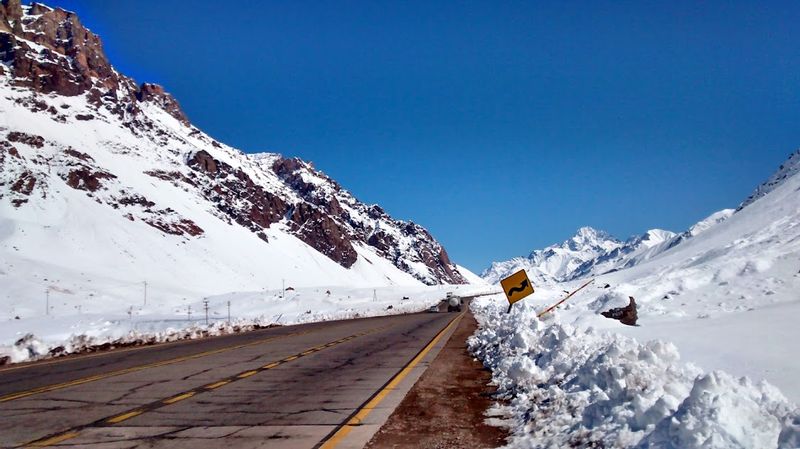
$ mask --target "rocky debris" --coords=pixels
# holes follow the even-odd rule
[[[10,142],[14,142],[21,143],[28,145],[35,148],[42,148],[44,145],[44,138],[41,136],[14,131],[8,134],[7,138]]]
[[[636,327],[638,318],[637,307],[635,300],[632,296],[629,296],[629,303],[627,306],[619,308],[613,308],[607,311],[601,312],[601,315],[607,318],[618,320],[623,324]]]

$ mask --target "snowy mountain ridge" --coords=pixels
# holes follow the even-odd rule
[[[800,172],[800,148],[789,155],[787,159],[770,178],[756,188],[753,193],[746,198],[736,209],[737,212],[775,189],[791,177]]]
[[[559,244],[553,245],[541,250],[533,250],[527,258],[520,257],[501,262],[495,262],[480,275],[487,281],[492,284],[520,269],[525,269],[535,284],[551,285],[557,283],[615,270],[631,265],[644,258],[651,257],[677,236],[674,232],[658,229],[652,229],[641,235],[634,236],[623,242],[605,232],[589,227],[581,227],[574,236]]]
[[[480,275],[491,284],[496,284],[501,279],[520,269],[525,269],[534,284],[551,284],[565,278],[569,278],[576,269],[585,263],[622,246],[621,242],[608,234],[590,227],[582,227],[570,238],[559,244],[552,245],[544,249],[532,251],[528,257],[519,257],[503,262],[495,262]]]

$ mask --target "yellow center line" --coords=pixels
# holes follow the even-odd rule
[[[108,378],[172,364],[217,354],[224,352],[264,343],[281,338],[309,333],[305,331],[303,332],[274,336],[252,342],[199,353],[144,365],[122,369],[56,384],[39,387],[23,391],[0,396],[0,403],[6,402],[38,394],[57,390]]]
[[[195,395],[195,391],[189,391],[191,392],[184,393],[165,400],[162,402],[165,404],[171,404],[191,397]]]
[[[335,433],[318,448],[323,449],[330,449],[334,448],[341,443],[344,438],[349,434],[353,427],[361,424],[365,419],[383,400],[415,367],[429,352],[449,329],[453,327],[455,323],[461,319],[465,312],[463,312],[456,317],[443,329],[398,373],[370,400],[362,407]]]
[[[224,381],[219,381],[205,386],[202,388],[209,389],[215,389],[230,383],[230,380],[222,380]]]
[[[208,391],[213,390],[238,380],[254,375],[261,371],[271,369],[289,361],[294,360],[317,351],[312,348],[300,354],[291,356],[281,360],[270,363],[254,370],[249,370],[223,380],[187,391],[169,398],[141,406],[131,411],[108,418],[102,419],[89,424],[74,428],[62,433],[22,445],[22,447],[44,447],[53,445],[70,438],[77,436],[81,430],[93,427],[116,424],[144,413],[158,409]],[[374,333],[392,326],[378,327],[364,334]],[[340,343],[356,337],[352,336],[333,343]],[[287,334],[287,336],[296,334]],[[241,346],[249,346],[249,344]],[[273,337],[278,338],[283,336]]]
[[[75,437],[79,435],[79,432],[65,432],[65,433],[48,438],[48,439],[29,444],[27,447],[45,447],[57,444],[61,442]]]
[[[139,415],[143,413],[143,410],[135,410],[107,419],[106,422],[110,424],[116,424]]]

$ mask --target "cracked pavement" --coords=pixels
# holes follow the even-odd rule
[[[51,444],[55,447],[126,448],[219,448],[225,446],[239,448],[313,448],[334,431],[378,391],[454,318],[456,314],[438,313],[359,319],[261,330],[243,334],[69,358],[0,370],[0,396],[97,375],[247,343],[251,345],[117,375],[19,398],[0,402],[0,447],[17,447],[25,443],[75,430],[76,434]],[[436,354],[435,348],[417,368],[340,447],[361,447],[381,425]],[[114,417],[122,417],[116,424],[109,421]],[[264,370],[277,360],[282,363]]]

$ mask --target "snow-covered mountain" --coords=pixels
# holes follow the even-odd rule
[[[574,236],[560,244],[553,245],[541,250],[533,250],[528,257],[518,257],[504,262],[495,262],[480,275],[491,284],[496,284],[501,279],[521,269],[526,269],[534,284],[547,285],[614,271],[637,263],[655,255],[667,247],[676,236],[674,232],[658,229],[650,230],[641,235],[635,236],[623,242],[605,232],[587,226],[579,229]]]
[[[582,265],[622,246],[623,243],[606,233],[589,227],[583,227],[571,238],[561,243],[539,250],[532,251],[528,257],[518,257],[504,262],[495,262],[481,274],[482,278],[491,284],[497,284],[499,280],[521,269],[525,269],[534,285],[549,284],[571,278],[575,270]]]
[[[121,286],[149,280],[151,288],[175,295],[264,289],[285,283],[294,286],[339,285],[355,286],[457,284],[467,282],[444,248],[424,228],[412,222],[393,219],[379,206],[365,204],[308,162],[275,154],[246,154],[217,141],[190,123],[177,101],[156,84],[139,84],[115,70],[107,59],[99,37],[84,27],[74,13],[37,4],[22,6],[18,0],[3,0],[0,8],[0,280],[5,296],[41,296],[46,289],[81,291],[101,278]]]

